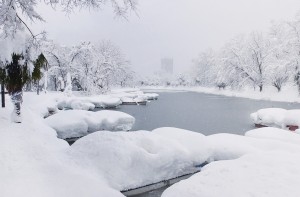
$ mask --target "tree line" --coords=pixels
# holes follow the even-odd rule
[[[267,33],[255,32],[245,35],[239,35],[225,44],[220,50],[215,51],[210,49],[201,53],[198,57],[193,60],[193,66],[191,70],[191,84],[205,86],[231,87],[233,89],[239,89],[247,86],[262,91],[266,85],[272,85],[280,92],[284,84],[291,83],[297,86],[300,94],[300,18],[298,15],[291,21],[273,22]]]

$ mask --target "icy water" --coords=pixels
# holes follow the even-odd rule
[[[247,131],[254,128],[254,126],[249,117],[250,113],[254,112],[262,108],[278,107],[288,109],[300,109],[300,103],[294,103],[277,102],[267,101],[262,101],[240,98],[189,92],[160,92],[158,100],[149,102],[146,106],[138,106],[122,105],[116,110],[128,113],[129,114],[136,118],[136,122],[132,130],[152,130],[161,127],[176,127],[202,133],[205,135],[209,135],[217,133],[230,133],[243,135]]]
[[[200,93],[186,92],[161,92],[158,101],[152,101],[145,106],[128,106],[122,105],[116,110],[128,113],[136,118],[136,122],[133,130],[152,130],[161,127],[177,127],[202,133],[205,135],[209,135],[217,133],[230,133],[243,135],[248,130],[254,129],[254,126],[249,117],[250,113],[254,112],[262,108],[278,107],[288,109],[300,109],[300,104],[296,103],[275,102],[269,101],[261,101],[241,98],[220,96]],[[136,196],[134,197],[160,197],[162,193],[166,188],[163,188]]]

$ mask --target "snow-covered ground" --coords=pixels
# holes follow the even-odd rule
[[[10,122],[11,103],[7,101],[7,108],[0,110],[0,196],[6,197],[31,196],[29,197],[52,196],[62,197],[69,196],[84,196],[88,197],[105,196],[124,196],[118,191],[138,187],[176,177],[186,173],[195,171],[199,165],[205,162],[210,162],[201,171],[190,178],[172,186],[164,192],[163,197],[190,196],[294,196],[299,196],[300,192],[298,185],[300,174],[300,135],[275,128],[266,128],[249,131],[243,136],[222,133],[209,136],[205,136],[199,133],[173,128],[161,128],[153,131],[119,132],[99,131],[83,137],[70,146],[64,141],[58,138],[56,131],[46,124],[43,118],[45,111],[53,110],[53,98],[57,96],[25,94],[23,108],[23,122],[19,124]],[[57,124],[66,121],[62,118],[57,118]],[[80,111],[84,114],[90,112]]]
[[[40,116],[39,112],[44,110],[40,109],[34,112],[27,104],[33,104],[38,100],[43,101],[38,98],[28,97],[25,93],[25,102],[22,110],[23,116],[23,122],[20,124],[10,122],[10,114],[12,110],[12,106],[10,102],[6,102],[7,108],[0,108],[0,193],[1,197],[65,197],[78,197],[87,196],[91,197],[106,196],[118,197],[123,195],[117,191],[109,187],[105,179],[100,176],[95,176],[92,171],[81,166],[74,162],[74,158],[70,157],[69,152],[70,147],[66,141],[57,138],[56,131],[44,124],[43,120]],[[35,110],[39,107],[34,106]]]

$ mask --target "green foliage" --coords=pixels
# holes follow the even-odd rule
[[[23,55],[17,54],[12,54],[12,62],[6,65],[5,70],[6,70],[5,74],[6,74],[5,78],[5,82],[6,88],[10,94],[20,91],[22,91],[23,86],[30,80],[30,73],[28,69],[28,67],[26,63],[23,65],[19,63],[24,60],[24,59]]]
[[[4,81],[6,77],[5,70],[4,68],[0,68],[0,83],[2,83],[3,79]]]
[[[38,57],[36,61],[33,62],[34,66],[34,69],[32,73],[32,77],[31,75],[33,81],[35,82],[41,79],[43,75],[42,74],[41,70],[42,68],[45,69],[47,68],[47,60],[43,54],[41,53]]]
[[[4,79],[4,83],[10,95],[11,94],[20,91],[22,91],[24,85],[32,80],[35,82],[41,79],[42,75],[41,69],[43,68],[46,69],[47,63],[47,61],[44,55],[42,54],[39,55],[36,61],[33,62],[34,66],[34,69],[32,73],[30,73],[27,63],[27,61],[23,64],[20,63],[25,60],[22,54],[12,54],[12,60],[10,63],[6,63],[6,65],[4,68],[0,68],[0,77],[1,83]]]

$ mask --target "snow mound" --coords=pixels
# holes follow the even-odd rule
[[[195,164],[201,164],[207,160],[209,155],[209,148],[207,144],[204,140],[205,137],[201,134],[188,131],[171,128],[164,128],[151,132],[147,131],[127,132],[108,132],[104,131],[91,134],[76,141],[71,147],[74,157],[87,163],[81,164],[88,168],[95,169],[98,173],[103,175],[113,188],[120,190],[132,189],[172,178],[197,170]]]
[[[92,103],[83,101],[75,100],[71,102],[70,105],[71,108],[77,110],[87,110],[85,111],[93,110],[95,109],[95,105]]]
[[[250,116],[252,120],[255,124],[260,124],[266,126],[277,126],[282,127],[282,126],[284,123],[285,113],[286,115],[287,110],[279,108],[267,108],[265,109],[261,109],[256,112],[251,114]]]
[[[251,114],[250,116],[252,120],[255,124],[260,124],[266,126],[272,126],[281,128],[285,129],[289,126],[300,126],[300,110],[287,110],[279,108],[267,108],[265,109],[261,109],[256,112]]]
[[[186,180],[180,182],[170,187],[163,193],[162,197],[180,197],[184,196],[203,197],[237,197],[241,196],[264,197],[298,196],[300,192],[300,187],[298,187],[298,183],[300,172],[300,164],[299,153],[295,154],[287,152],[277,151],[275,152],[269,152],[252,154],[248,154],[236,160],[214,162],[204,167],[201,172]]]
[[[82,97],[64,97],[60,98],[57,104],[59,109],[69,108],[70,109],[90,110],[92,110],[95,108],[114,108],[118,106],[123,102],[118,98],[106,95],[98,95],[100,96]]]
[[[81,110],[66,110],[53,115],[45,119],[45,123],[57,131],[58,137],[64,139],[77,137],[81,137],[86,135],[89,133],[102,130],[117,131],[126,131],[131,129],[135,121],[133,117],[125,113],[116,111],[109,111],[105,110],[96,112],[93,112]]]

